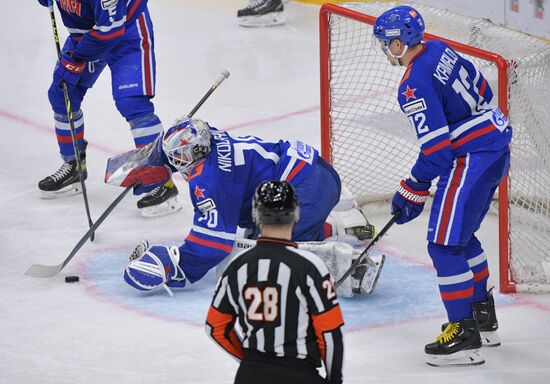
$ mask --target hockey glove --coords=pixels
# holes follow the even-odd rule
[[[183,288],[186,283],[186,279],[185,274],[179,265],[180,256],[178,247],[152,246],[151,248],[146,240],[138,244],[130,255],[128,264],[125,269],[124,274],[125,281],[131,286],[142,291],[150,291],[160,287],[165,283],[171,287]]]
[[[71,88],[75,87],[78,83],[82,75],[86,71],[86,66],[88,62],[84,60],[80,60],[74,57],[70,51],[64,53],[58,63],[54,71],[54,78],[61,88],[62,87],[61,82],[64,81],[70,89]]]
[[[414,219],[419,216],[429,195],[429,189],[432,183],[415,182],[409,178],[401,181],[400,185],[392,200],[392,215],[396,215],[397,211],[401,213],[395,222],[398,224],[404,224]]]

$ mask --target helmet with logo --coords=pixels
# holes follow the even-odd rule
[[[273,180],[275,181],[265,181],[260,184],[256,190],[253,200],[252,214],[254,222],[258,225],[291,224],[297,221],[299,216],[299,209],[298,202],[295,191],[291,184],[285,181]]]
[[[424,36],[425,24],[420,13],[410,6],[397,6],[385,12],[377,18],[373,27],[374,36],[388,46],[393,39],[399,39],[407,46],[413,46],[421,42]]]
[[[211,150],[211,135],[210,128],[207,123],[199,119],[186,119],[178,122],[168,130],[163,137],[162,148],[170,163],[173,166],[179,171],[186,174],[194,164],[209,154]]]

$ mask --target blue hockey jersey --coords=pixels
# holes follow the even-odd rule
[[[455,53],[445,42],[435,40],[425,42],[422,49],[410,62],[399,86],[398,99],[400,106],[414,128],[421,145],[421,151],[416,162],[411,171],[412,177],[419,181],[428,182],[445,173],[452,167],[454,159],[468,153],[499,150],[508,145],[511,139],[512,131],[507,117],[497,108],[490,105],[493,95],[487,80],[471,62]]]
[[[78,44],[73,52],[74,57],[85,61],[95,60],[104,58],[124,34],[126,26],[134,22],[147,5],[147,0],[55,0],[60,11],[63,22],[69,32],[71,38]]]
[[[319,155],[317,150],[300,141],[288,141],[268,142],[253,136],[234,137],[225,132],[212,128],[212,136],[211,153],[193,167],[188,176],[190,196],[194,207],[193,227],[180,249],[181,259],[180,264],[185,272],[189,281],[193,283],[202,277],[208,270],[216,265],[231,252],[238,228],[254,228],[251,212],[253,196],[258,185],[263,181],[276,179],[289,181],[292,185],[297,185],[313,171]],[[305,195],[300,204],[309,204]]]

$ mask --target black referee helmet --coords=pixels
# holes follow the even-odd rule
[[[273,180],[275,181],[265,181],[260,184],[256,190],[253,200],[252,215],[255,225],[291,224],[297,221],[299,216],[299,209],[298,202],[295,191],[291,184],[285,181]]]

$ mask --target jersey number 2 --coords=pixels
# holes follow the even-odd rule
[[[272,322],[276,320],[278,316],[278,310],[279,296],[277,288],[273,287],[266,287],[262,290],[258,287],[247,287],[244,293],[244,297],[247,301],[251,301],[248,307],[247,315],[248,319],[254,321],[265,321]]]

